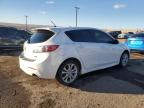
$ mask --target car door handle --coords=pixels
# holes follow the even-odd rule
[[[77,46],[80,48],[85,48],[82,46]]]

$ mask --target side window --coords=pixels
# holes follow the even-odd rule
[[[94,42],[95,38],[94,40],[94,36],[90,35],[90,34],[89,30],[71,30],[73,31],[69,31],[65,32],[66,34],[72,41],[77,42]]]
[[[95,38],[95,42],[100,43],[109,43],[114,40],[110,37],[110,36],[103,32],[98,30],[91,30],[91,36],[92,34]]]

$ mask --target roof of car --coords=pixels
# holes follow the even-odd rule
[[[47,30],[51,30],[55,32],[62,31],[76,30],[83,29],[95,29],[97,28],[88,27],[46,27],[42,28],[35,28],[38,29]],[[99,29],[97,29],[97,30],[98,30]]]

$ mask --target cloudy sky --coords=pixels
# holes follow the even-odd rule
[[[75,11],[74,7],[76,6],[80,7],[79,13],[78,16],[78,25],[81,26],[93,27],[102,28],[144,28],[144,8],[143,3],[144,5],[144,0],[0,0],[0,22],[22,23],[25,23],[25,15],[28,15],[28,22],[32,24],[34,24],[51,25],[50,20],[52,20],[59,26],[75,26]]]

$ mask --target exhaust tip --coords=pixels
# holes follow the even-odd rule
[[[32,74],[32,76],[38,78],[38,76],[36,74]]]

